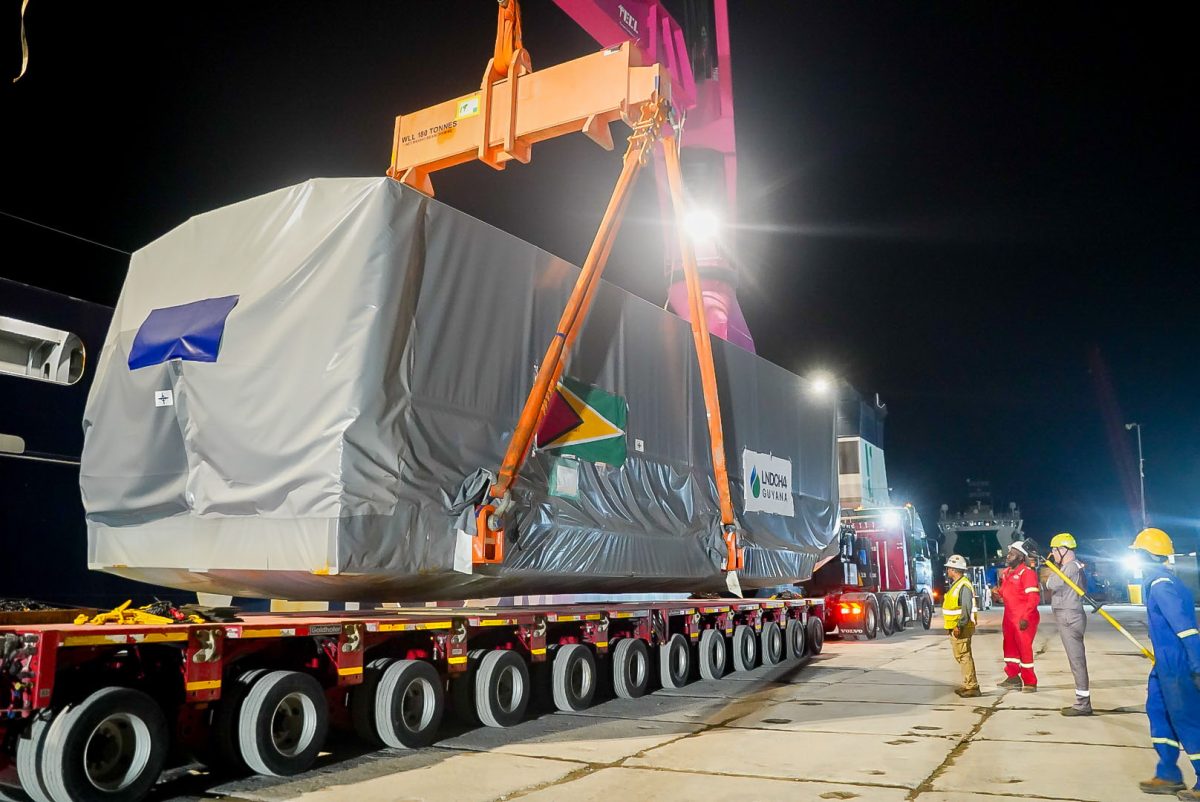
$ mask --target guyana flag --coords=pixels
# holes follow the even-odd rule
[[[562,455],[570,455],[589,462],[598,462],[618,467],[624,464],[627,453],[626,433],[628,408],[624,398],[571,378],[563,376],[552,396],[537,432],[536,441],[538,449]]]

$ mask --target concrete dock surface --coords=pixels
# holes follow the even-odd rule
[[[193,771],[159,785],[156,800],[228,799],[261,802],[396,802],[404,800],[609,802],[613,800],[857,800],[861,802],[1011,802],[1028,799],[1121,802],[1143,798],[1136,783],[1153,775],[1155,763],[1144,708],[1148,662],[1106,622],[1091,615],[1086,640],[1096,716],[1064,719],[1058,710],[1074,701],[1074,685],[1051,612],[1045,607],[1035,643],[1039,692],[1006,691],[995,686],[1003,677],[999,610],[983,611],[973,647],[984,696],[965,700],[953,694],[961,678],[939,617],[929,632],[917,628],[869,642],[830,640],[818,658],[658,691],[639,700],[608,699],[580,714],[544,713],[508,730],[447,726],[445,738],[426,750],[363,753],[350,738],[335,740],[315,769],[299,777],[218,781]],[[1107,608],[1139,639],[1147,643],[1144,608]],[[1186,781],[1196,781],[1185,763]]]

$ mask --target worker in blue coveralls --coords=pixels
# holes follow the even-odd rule
[[[1151,794],[1175,795],[1182,800],[1200,800],[1200,778],[1194,790],[1186,790],[1178,763],[1179,752],[1183,750],[1200,777],[1200,636],[1192,593],[1166,566],[1169,557],[1174,554],[1174,546],[1169,536],[1160,529],[1148,528],[1139,533],[1130,547],[1141,560],[1143,576],[1143,597],[1147,610],[1149,632],[1155,656],[1155,663],[1149,677],[1146,709],[1149,720],[1151,739],[1159,758],[1155,776],[1138,784],[1142,791]]]

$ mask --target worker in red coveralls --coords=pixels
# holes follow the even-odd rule
[[[996,593],[1004,606],[1002,629],[1006,679],[999,683],[1000,687],[1033,692],[1037,691],[1037,679],[1034,669],[1033,644],[1040,618],[1037,607],[1040,600],[1040,586],[1037,572],[1028,565],[1031,550],[1023,541],[1011,545],[1006,560],[1007,567],[1001,572]]]

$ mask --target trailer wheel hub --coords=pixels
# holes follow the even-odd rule
[[[505,666],[497,680],[497,696],[500,708],[506,713],[511,713],[517,708],[524,696],[524,686],[523,679],[515,668],[511,666]]]
[[[127,713],[115,713],[102,720],[93,730],[88,738],[84,752],[84,764],[87,777],[93,786],[104,792],[116,792],[124,789],[140,777],[148,762],[151,750],[150,733],[144,721]]]
[[[312,700],[305,695],[297,692],[293,692],[286,695],[277,705],[272,718],[271,733],[273,745],[280,754],[289,757],[293,757],[306,749],[311,742],[316,730],[316,710]]]
[[[401,717],[405,725],[412,731],[419,731],[427,727],[433,716],[435,705],[435,693],[431,684],[422,677],[410,683],[405,690],[401,704]]]

